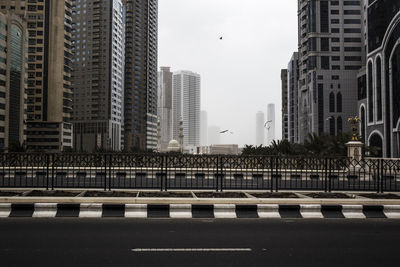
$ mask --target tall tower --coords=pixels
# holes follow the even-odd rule
[[[0,151],[7,150],[16,145],[24,144],[26,140],[26,107],[27,71],[26,73],[28,58],[28,33],[26,27],[26,21],[13,13],[6,14],[0,13],[0,104]]]
[[[299,129],[298,120],[298,80],[299,74],[298,63],[299,65],[298,58],[298,54],[296,51],[292,56],[288,65],[288,75],[287,73],[288,81],[288,138],[289,142],[294,143],[299,143],[298,134]]]
[[[365,63],[365,54],[363,31],[363,1],[343,1],[298,0],[299,54],[299,132],[300,142],[304,142],[309,133],[328,133],[332,135],[336,135],[343,131],[350,131],[350,125],[344,122],[347,118],[357,114],[357,74],[359,70]]]
[[[200,143],[200,75],[189,71],[180,71],[174,73],[173,78],[173,123],[174,127],[173,132],[174,139],[177,139],[179,131],[179,123],[181,117],[183,119],[184,129],[184,146],[198,146]]]
[[[265,141],[265,131],[264,127],[265,121],[265,117],[263,112],[259,111],[256,115],[256,144],[257,146],[264,145]]]
[[[268,104],[267,111],[267,121],[266,125],[267,129],[267,145],[270,145],[275,139],[276,130],[275,129],[276,120],[275,115],[275,104]]]
[[[161,128],[161,145],[162,149],[167,149],[169,142],[173,139],[172,134],[173,127],[172,104],[172,72],[170,71],[170,67],[161,67],[161,71],[158,74],[158,116],[160,120]]]
[[[72,125],[70,120],[72,111],[72,98],[71,83],[72,59],[71,46],[72,30],[71,26],[72,22],[72,0],[64,0],[28,1],[22,0],[0,0],[0,11],[4,13],[12,12],[26,19],[29,33],[28,48],[28,58],[27,121],[27,149],[36,151],[58,152],[72,148]]]
[[[124,144],[126,151],[133,148],[148,149],[156,149],[157,143],[157,55],[158,17],[158,0],[144,0],[140,1],[132,0],[124,0],[126,7],[125,69],[125,99],[124,118],[125,122],[124,129]]]
[[[102,1],[94,0],[86,0],[84,5],[74,0],[73,11],[73,19],[74,25],[72,33],[74,45],[73,50],[74,58],[72,82],[74,94],[73,101],[74,143],[74,148],[79,151],[86,151],[91,152],[99,148],[116,151],[121,151],[123,119],[124,75],[125,8],[121,0]]]
[[[288,132],[289,125],[288,124],[288,79],[287,74],[288,76],[288,70],[286,69],[282,69],[281,72],[281,83],[282,87],[281,91],[282,97],[282,112],[281,110],[282,116],[282,140],[288,140],[289,133]]]
[[[200,144],[203,146],[207,146],[208,144],[208,116],[207,111],[203,111],[205,110],[201,111],[200,118],[201,122],[200,123]]]

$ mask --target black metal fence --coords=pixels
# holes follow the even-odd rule
[[[380,159],[365,159],[358,161],[345,158],[314,158],[292,157],[252,156],[176,155],[153,154],[15,154],[0,154],[0,188],[39,188],[52,189],[65,188],[102,189],[106,190],[119,189],[156,189],[164,191],[178,189],[205,190],[266,190],[273,191],[286,190],[329,191],[360,191],[391,192],[400,190],[400,160]]]

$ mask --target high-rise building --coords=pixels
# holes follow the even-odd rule
[[[158,117],[160,121],[161,141],[161,149],[167,149],[169,142],[173,139],[172,134],[173,127],[172,118],[173,118],[172,113],[172,77],[173,73],[170,71],[170,67],[161,67],[161,71],[158,72]]]
[[[71,33],[72,13],[70,0],[27,1],[23,0],[0,0],[0,10],[4,13],[12,12],[26,19],[29,36],[28,43],[28,69],[27,110],[27,148],[31,150],[56,152],[72,149],[72,125],[70,121],[72,110],[72,92],[70,88],[70,82],[72,62],[71,45]]]
[[[288,132],[289,128],[288,117],[288,70],[286,69],[282,69],[281,72],[281,81],[282,87],[281,91],[282,95],[282,109],[281,114],[282,112],[282,140],[288,140],[289,135]]]
[[[0,12],[0,151],[7,150],[16,145],[21,145],[25,143],[26,139],[26,101],[27,77],[28,47],[28,33],[26,27],[26,21],[20,17],[12,13],[4,14]]]
[[[220,145],[221,143],[221,128],[218,126],[209,126],[208,129],[208,141],[209,145]]]
[[[126,7],[125,69],[125,102],[124,117],[125,121],[124,130],[124,144],[126,151],[134,148],[155,150],[157,146],[157,60],[158,18],[158,0],[144,0],[140,1],[132,0],[124,0]]]
[[[298,79],[299,75],[298,62],[298,54],[296,51],[292,56],[288,65],[288,75],[287,73],[288,81],[288,122],[288,141],[292,143],[299,143],[298,134],[298,129],[299,131],[298,124]]]
[[[275,129],[276,122],[275,113],[275,104],[268,104],[267,111],[267,120],[266,124],[267,130],[267,145],[270,145],[275,139],[276,130]]]
[[[363,140],[368,146],[377,148],[376,152],[370,156],[396,157],[400,157],[400,49],[400,1],[396,0],[379,0],[377,1],[369,1],[365,3],[367,7],[367,26],[366,30],[367,42],[367,60],[365,73],[358,76],[358,98],[359,102],[358,109],[355,114],[361,118],[360,126],[360,134]]]
[[[263,112],[259,111],[256,115],[256,145],[259,146],[264,145],[265,141],[265,130],[264,126],[265,122],[265,117]]]
[[[91,152],[97,149],[103,149],[117,151],[121,150],[123,119],[124,77],[124,66],[125,18],[125,10],[122,0],[89,0],[83,1],[73,0],[73,28],[72,33],[74,61],[73,66],[72,84],[74,93],[73,100],[74,148],[78,151],[87,151]]]
[[[200,118],[201,122],[200,123],[200,145],[203,146],[207,146],[208,144],[208,116],[207,111],[203,111],[205,110],[201,111]]]
[[[335,136],[341,132],[350,130],[350,125],[346,122],[347,118],[357,114],[357,73],[364,64],[365,60],[364,56],[363,19],[363,1],[347,1],[343,0],[335,1],[303,0],[298,0],[299,44],[299,93],[298,97],[299,113],[299,141],[303,143],[309,133],[328,133]]]
[[[176,141],[179,137],[179,122],[182,117],[184,132],[184,146],[198,146],[200,142],[200,75],[190,71],[179,71],[173,73],[173,136]]]

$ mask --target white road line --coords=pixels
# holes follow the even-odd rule
[[[133,251],[131,252],[250,252],[253,250],[250,248],[136,248],[131,250]]]

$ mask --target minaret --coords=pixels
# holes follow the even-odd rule
[[[184,140],[183,125],[183,120],[181,117],[180,121],[179,126],[180,124],[179,131],[179,143],[181,151],[183,154],[184,144]]]
[[[161,152],[162,147],[161,146],[161,127],[160,118],[158,118],[157,127],[157,151],[160,152]]]

